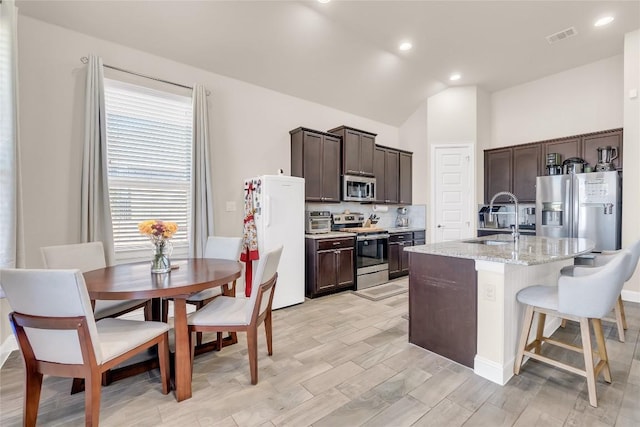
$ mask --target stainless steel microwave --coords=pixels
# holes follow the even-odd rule
[[[348,175],[343,175],[343,182],[342,201],[350,201],[371,202],[375,201],[376,195],[376,179],[371,177],[367,177]]]

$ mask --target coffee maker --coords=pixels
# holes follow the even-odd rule
[[[406,207],[398,207],[397,210],[396,226],[402,228],[407,227],[409,226],[409,222],[408,211]]]
[[[617,170],[613,162],[618,156],[618,152],[617,148],[609,146],[603,147],[597,147],[598,158],[598,162],[596,165],[595,169],[597,172],[606,171],[612,171]]]

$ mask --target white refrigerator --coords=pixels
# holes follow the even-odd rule
[[[257,231],[258,248],[260,255],[278,246],[283,245],[283,250],[278,269],[278,278],[272,308],[276,309],[293,305],[304,302],[305,296],[305,236],[305,184],[303,178],[280,175],[263,175],[249,179],[254,182],[255,193],[254,202],[255,213],[254,217]],[[257,267],[257,261],[253,261],[254,273]]]

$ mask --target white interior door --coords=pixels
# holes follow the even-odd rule
[[[474,193],[475,189],[472,180],[474,173],[473,144],[463,144],[459,145],[437,145],[432,148],[432,175],[431,180],[432,184],[432,242],[438,242],[471,238],[473,230],[472,223]]]

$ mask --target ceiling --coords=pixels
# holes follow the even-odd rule
[[[108,1],[16,0],[21,14],[157,55],[398,127],[430,96],[450,86],[476,85],[489,93],[622,53],[624,33],[640,28],[640,1],[332,1],[326,5],[314,1]],[[550,45],[545,37],[570,27],[577,29],[577,35]],[[592,23],[601,15],[613,15],[615,22],[597,29]],[[411,40],[414,49],[402,53],[396,48],[402,40]],[[453,84],[448,78],[452,72],[461,72],[462,78]]]

